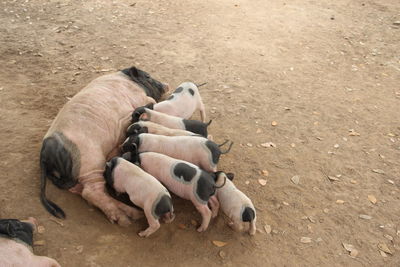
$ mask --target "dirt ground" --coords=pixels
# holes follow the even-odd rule
[[[45,228],[45,233],[35,235],[35,241],[44,240],[46,245],[34,247],[35,253],[55,258],[62,266],[396,266],[400,266],[400,5],[399,0],[275,1],[250,0],[118,1],[92,0],[86,1],[3,0],[0,4],[0,126],[0,218],[36,217]],[[222,215],[212,222],[206,233],[197,233],[190,220],[200,221],[200,216],[190,202],[173,198],[177,216],[172,224],[162,225],[159,231],[147,239],[140,239],[136,233],[147,225],[144,219],[124,228],[109,223],[101,212],[87,204],[81,197],[58,189],[51,184],[48,188],[48,197],[62,207],[67,214],[62,226],[56,223],[40,204],[38,156],[42,138],[60,108],[77,92],[94,78],[133,65],[140,67],[173,87],[184,81],[207,82],[200,90],[209,115],[214,121],[209,130],[218,142],[229,138],[235,142],[233,150],[221,160],[220,169],[236,173],[236,185],[251,198],[257,209],[258,231],[255,237],[233,232]],[[343,247],[343,243],[354,245],[353,256]],[[213,240],[226,242],[225,247],[215,247]],[[259,183],[259,179],[267,180],[265,187]],[[271,141],[276,147],[263,147]],[[268,170],[268,177],[261,174],[262,170]],[[300,176],[299,183],[292,176]],[[272,232],[266,233],[270,225]]]

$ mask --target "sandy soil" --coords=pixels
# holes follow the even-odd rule
[[[34,247],[35,253],[55,258],[64,266],[360,266],[400,266],[400,175],[400,26],[395,25],[400,19],[400,4],[398,0],[276,1],[247,0],[123,1],[90,0],[86,1],[4,1],[0,2],[0,116],[1,120],[0,143],[0,218],[35,216],[45,228],[45,233],[35,235],[35,240],[44,240],[46,245]],[[94,78],[132,65],[137,65],[173,87],[184,81],[209,82],[201,90],[208,116],[214,119],[210,130],[217,141],[228,138],[236,142],[232,152],[223,157],[219,168],[236,173],[236,184],[251,198],[257,208],[259,233],[254,237],[232,232],[222,215],[212,222],[207,232],[198,234],[190,220],[201,220],[191,203],[175,198],[176,219],[171,225],[163,225],[159,231],[148,239],[140,239],[136,233],[147,225],[143,219],[126,228],[110,224],[101,212],[91,207],[79,196],[48,186],[48,196],[65,210],[68,216],[62,226],[54,222],[39,202],[39,174],[38,157],[42,138],[56,114],[66,101]],[[392,254],[381,254],[377,244],[385,244]],[[354,245],[353,258],[344,248],[342,243]],[[212,244],[213,239],[226,242],[226,246],[219,248]],[[301,243],[302,237],[310,237],[311,243]],[[290,179],[296,175],[300,177],[298,185]],[[264,225],[271,225],[272,233],[266,233]],[[267,179],[266,185],[262,186],[257,179]],[[270,141],[277,147],[262,147]],[[263,169],[268,171],[268,177],[259,174]]]

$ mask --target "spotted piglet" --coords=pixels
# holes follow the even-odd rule
[[[217,179],[226,179],[226,184],[221,188],[217,189],[216,196],[219,202],[219,207],[230,219],[229,225],[236,231],[242,231],[247,228],[250,235],[254,235],[256,231],[256,212],[253,204],[251,200],[242,192],[237,188],[232,181],[234,175],[230,173],[226,174],[223,172],[219,172]],[[210,204],[218,205],[216,198],[212,198]],[[249,226],[245,225],[249,222]]]
[[[227,150],[223,151],[219,147],[228,142],[219,145],[201,136],[167,136],[143,133],[138,135],[132,135],[126,139],[126,140],[122,145],[122,151],[125,152],[138,150],[138,152],[155,152],[167,155],[174,158],[187,161],[196,165],[202,169],[209,172],[216,172],[220,156],[229,152],[234,142],[232,142]]]
[[[201,121],[205,122],[206,117],[204,104],[203,104],[198,88],[194,83],[190,82],[185,82],[180,84],[177,89],[173,92],[167,100],[158,103],[154,105],[154,110],[160,112],[174,116],[180,117],[185,119],[189,119],[197,109],[200,111]]]
[[[149,121],[138,121],[138,122],[131,124],[128,128],[126,134],[127,137],[133,135],[143,133],[148,133],[160,135],[171,136],[191,136],[196,135],[195,133],[188,131],[180,129],[174,129],[168,128],[162,125]]]
[[[156,231],[160,228],[159,218],[163,217],[167,223],[171,223],[174,218],[173,208],[170,194],[166,188],[155,178],[130,162],[120,157],[114,157],[112,160],[106,163],[106,169],[104,175],[107,183],[115,189],[119,193],[127,193],[132,202],[143,209],[148,222],[149,226],[146,230],[139,232],[139,236],[143,237],[147,237]]]
[[[178,160],[162,154],[151,152],[138,153],[128,152],[122,155],[126,159],[132,162],[138,163],[144,170],[158,179],[162,183],[172,192],[180,197],[191,201],[202,216],[202,221],[201,226],[196,230],[199,232],[203,232],[208,228],[212,215],[216,215],[218,211],[211,211],[208,206],[208,202],[211,196],[215,195],[216,189],[224,185],[226,177],[220,176],[216,179],[213,174],[204,171],[189,162]]]
[[[207,127],[209,126],[212,121],[211,120],[207,123],[202,122],[197,120],[192,120],[184,119],[179,117],[173,116],[160,112],[153,110],[153,103],[137,108],[136,108],[132,114],[132,124],[140,120],[145,120],[153,122],[164,126],[168,128],[175,129],[179,129],[188,131],[207,137],[208,133]]]

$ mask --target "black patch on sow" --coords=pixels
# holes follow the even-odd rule
[[[196,169],[192,167],[185,163],[177,163],[179,164],[175,165],[173,172],[174,172],[174,175],[180,178],[183,177],[183,180],[187,182],[189,182],[193,179],[196,174]]]
[[[249,207],[246,207],[243,212],[242,215],[242,221],[245,222],[249,222],[253,221],[255,217],[255,213],[253,209]]]
[[[215,194],[215,183],[212,177],[207,173],[201,170],[201,174],[198,180],[197,185],[196,192],[200,199],[206,202],[210,199],[209,198]]]
[[[40,160],[45,166],[46,176],[52,181],[54,185],[61,189],[67,189],[71,188],[77,184],[78,180],[74,178],[73,171],[73,159],[70,151],[66,149],[66,145],[61,139],[51,136],[46,138],[43,142],[42,147],[40,154]],[[66,142],[69,142],[69,146],[77,150],[76,145],[70,141],[66,139],[62,133],[58,133],[61,138]],[[58,171],[59,177],[54,174]]]
[[[181,120],[183,121],[186,130],[200,135],[204,137],[207,137],[208,133],[207,129],[208,125],[207,124],[197,120],[190,120],[185,119]]]
[[[28,223],[22,222],[16,219],[1,219],[0,222],[0,236],[3,236],[11,239],[16,238],[30,246],[32,246],[33,242],[33,230],[32,226]]]
[[[212,156],[212,162],[215,164],[217,164],[219,160],[219,158],[221,154],[221,152],[217,144],[209,140],[205,142],[205,144],[210,151]]]

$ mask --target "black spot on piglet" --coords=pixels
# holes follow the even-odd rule
[[[179,178],[181,178],[182,177],[184,181],[189,182],[193,179],[196,174],[196,169],[185,163],[179,163],[177,164],[176,164],[173,171],[175,176]]]
[[[183,91],[183,87],[178,87],[178,89],[177,87],[173,93],[176,94],[174,93],[179,93]]]
[[[212,162],[215,164],[217,164],[219,160],[221,153],[221,152],[217,144],[209,140],[205,142],[205,144],[210,151],[212,156]]]
[[[207,128],[209,124],[196,120],[191,120],[183,119],[182,121],[184,125],[186,130],[200,135],[204,137],[207,137],[208,133]]]
[[[191,95],[194,96],[194,92],[195,93],[193,89],[189,88],[188,90]]]
[[[197,185],[196,192],[199,198],[203,201],[208,202],[209,198],[215,194],[215,183],[212,177],[207,173],[201,170],[201,174],[197,182]]]
[[[156,216],[160,217],[165,214],[169,212],[171,212],[172,206],[172,202],[171,198],[167,195],[164,195],[159,201],[156,205],[155,210],[154,212]]]
[[[170,95],[167,99],[168,100],[172,100],[174,97],[174,95]]]
[[[250,222],[254,220],[255,216],[255,212],[252,208],[248,207],[246,207],[243,212],[242,215],[242,221],[245,222]]]
[[[31,224],[24,222],[22,222],[16,219],[1,219],[0,222],[0,236],[6,237],[12,239],[16,238],[30,246],[32,246],[33,242],[33,228]]]
[[[118,163],[118,157],[115,157],[110,160],[110,161],[106,163],[106,167],[104,173],[105,174],[103,174],[107,184],[111,186],[113,186],[114,181],[113,176],[113,171],[116,166]]]

